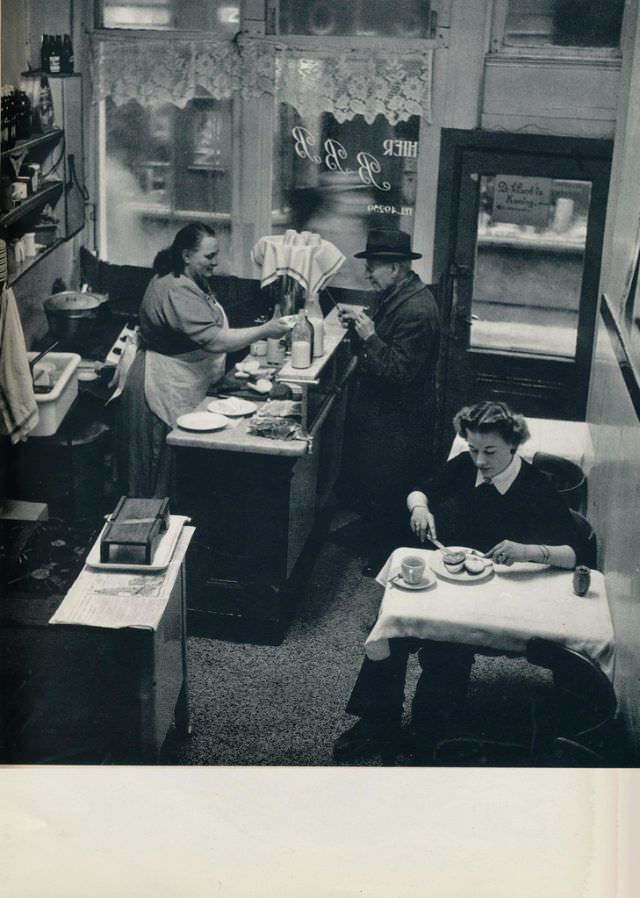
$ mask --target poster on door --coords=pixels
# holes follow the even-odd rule
[[[494,223],[502,222],[539,227],[547,227],[549,220],[552,179],[548,178],[528,177],[498,174],[495,178],[492,217]]]

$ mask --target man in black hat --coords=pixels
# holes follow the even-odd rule
[[[438,310],[432,294],[411,267],[412,260],[420,258],[420,254],[412,251],[408,233],[392,229],[374,229],[369,231],[365,250],[354,255],[366,260],[366,277],[377,294],[372,301],[370,315],[363,309],[340,312],[344,324],[352,323],[357,338],[353,341],[359,360],[347,421],[342,478],[343,492],[348,491],[360,506],[369,525],[367,536],[368,561],[363,573],[374,576],[396,542],[396,534],[406,528],[403,503],[407,487],[418,472],[428,469],[435,386],[434,376],[439,347],[440,324]]]

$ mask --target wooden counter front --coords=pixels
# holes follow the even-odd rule
[[[192,432],[174,428],[167,439],[175,451],[178,494],[173,511],[190,516],[197,528],[189,571],[189,629],[194,632],[273,644],[281,641],[305,581],[306,563],[313,558],[314,533],[318,531],[318,518],[339,472],[346,401],[346,385],[353,367],[343,340],[345,333],[336,318],[328,323],[327,352],[303,372],[289,372],[285,365],[278,378],[303,385],[305,408],[309,410],[311,440],[272,440],[249,433],[249,418],[234,419],[224,429],[212,432]],[[197,407],[206,410],[210,397]]]

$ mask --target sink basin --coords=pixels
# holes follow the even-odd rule
[[[51,375],[52,389],[46,393],[36,393],[35,397],[39,412],[39,421],[36,427],[31,431],[30,436],[49,436],[55,434],[78,394],[78,381],[77,370],[81,357],[77,353],[55,352],[49,352],[36,367],[36,371],[40,364],[54,366]],[[28,356],[30,362],[37,354],[31,351]]]

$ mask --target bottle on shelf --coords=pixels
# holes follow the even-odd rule
[[[27,93],[23,90],[16,90],[14,93],[14,101],[16,116],[16,140],[25,140],[31,138],[31,103]]]
[[[1,92],[1,139],[2,147],[4,148],[8,146],[9,134],[9,103],[7,86],[2,85]]]
[[[39,129],[43,134],[53,129],[54,125],[54,114],[52,97],[48,79],[46,75],[42,75],[40,81],[40,86],[38,104],[38,119]]]
[[[74,71],[74,53],[71,38],[69,34],[65,34],[62,41],[61,58],[61,72],[67,74],[72,74]]]
[[[300,309],[291,334],[291,365],[295,368],[306,368],[310,367],[313,355],[313,330],[312,326],[307,319],[304,309]]]
[[[3,149],[10,148],[15,145],[16,135],[16,116],[17,114],[14,89],[12,85],[2,85],[2,145]]]
[[[61,70],[62,39],[59,34],[54,36],[52,41],[50,50],[48,71],[52,74],[60,74]]]
[[[49,65],[50,47],[51,46],[50,42],[51,38],[47,33],[43,33],[41,41],[40,55],[41,71],[44,73],[50,71]]]
[[[307,297],[305,305],[305,309],[307,317],[313,329],[313,357],[317,357],[323,355],[324,351],[324,318],[317,293],[310,293]]]

